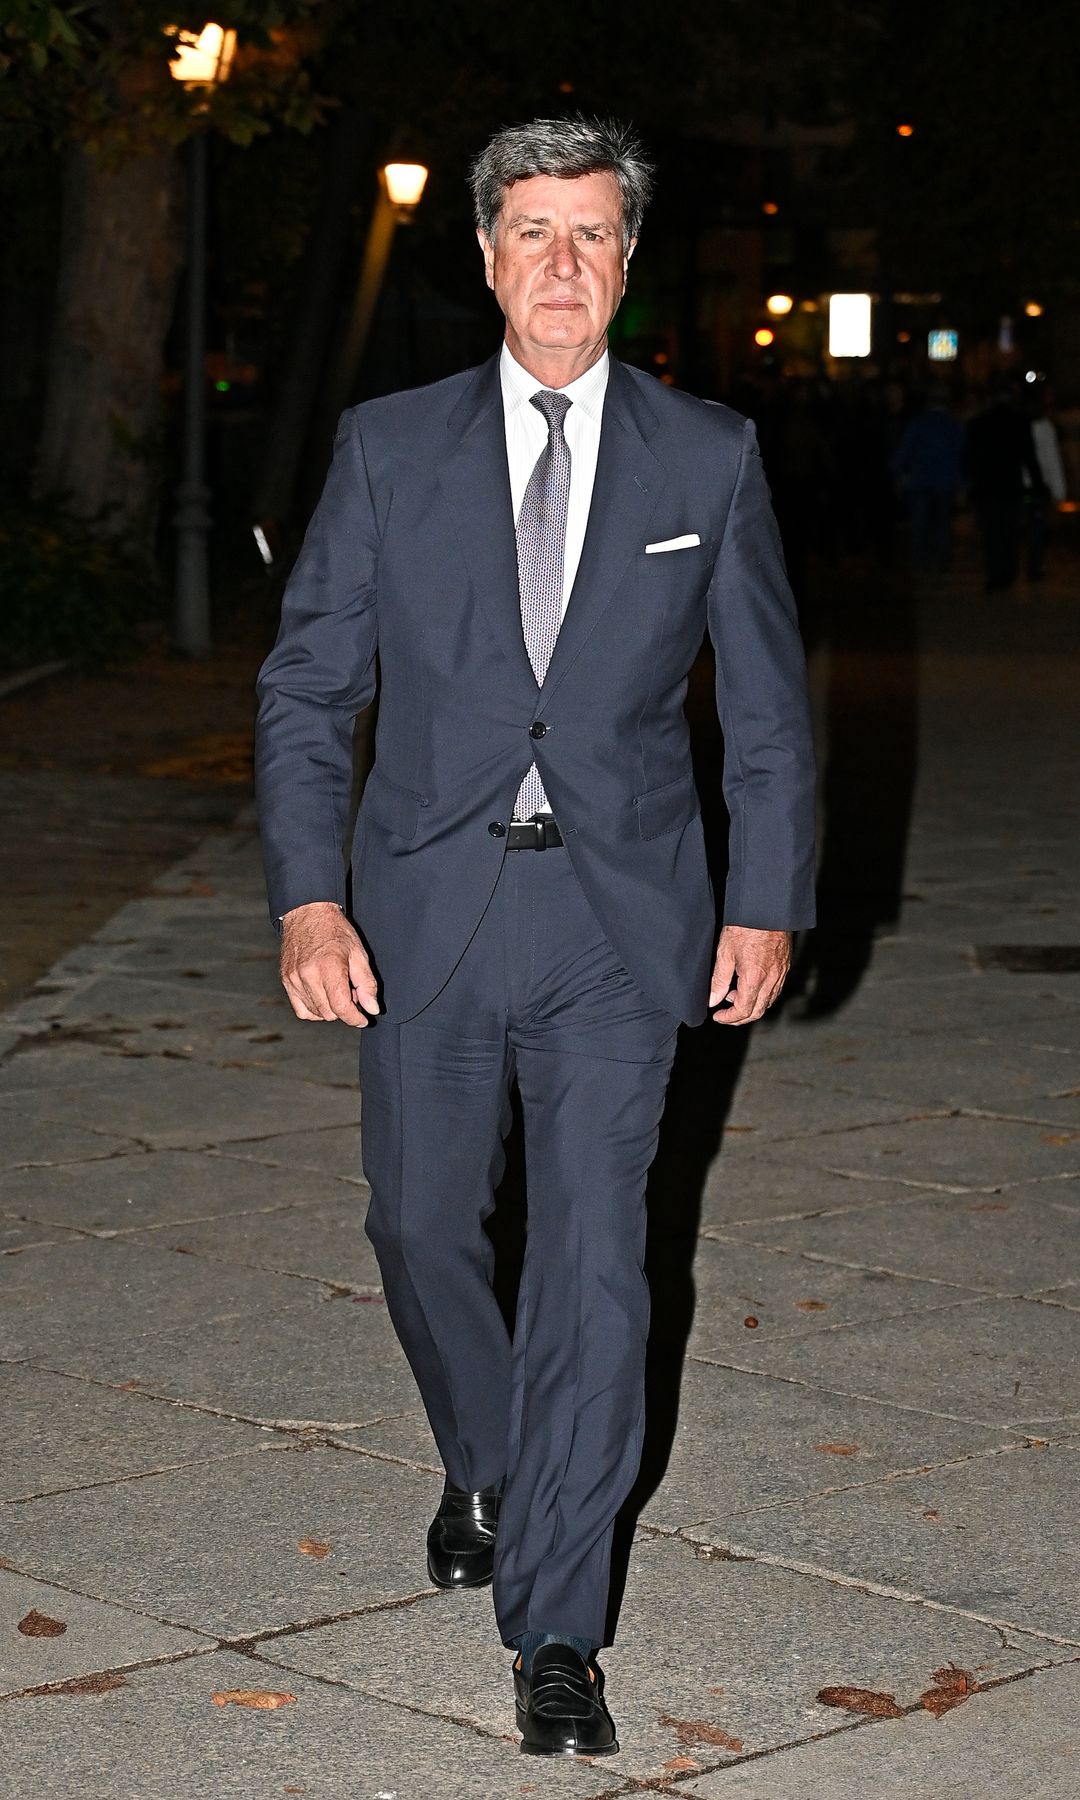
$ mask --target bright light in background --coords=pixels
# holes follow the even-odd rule
[[[388,197],[394,206],[414,207],[421,198],[428,176],[428,170],[425,165],[406,163],[388,163],[383,170]]]
[[[913,137],[915,130],[914,126],[909,123],[899,123],[896,128],[897,134],[903,138],[909,138]]]
[[[773,216],[777,215],[779,211],[779,205],[774,201],[767,201],[762,204],[762,210],[766,215]]]
[[[936,362],[956,361],[958,353],[958,333],[952,329],[935,329],[928,332],[928,360]]]
[[[871,322],[872,300],[868,293],[832,294],[829,299],[829,355],[835,358],[868,356],[871,351]]]
[[[176,27],[169,28],[169,35],[176,36],[176,50],[170,62],[170,75],[187,86],[213,86],[228,78],[236,46],[236,31],[209,22],[197,37]]]
[[[766,299],[766,308],[770,315],[777,317],[785,316],[791,312],[794,304],[792,296],[785,294],[773,294]]]
[[[1025,381],[1028,383],[1034,383],[1038,380],[1037,372],[1033,370],[1028,370],[1025,375]]]
[[[1032,300],[1025,303],[1024,311],[1027,316],[1033,318],[1037,318],[1043,316],[1045,308],[1041,303]]]
[[[763,327],[756,330],[754,334],[754,342],[761,348],[767,347],[775,341],[775,334],[769,327]]]

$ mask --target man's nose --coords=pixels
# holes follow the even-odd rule
[[[572,235],[556,235],[553,241],[548,262],[548,272],[557,279],[571,279],[577,277],[580,267]]]

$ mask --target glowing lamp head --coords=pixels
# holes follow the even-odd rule
[[[1037,318],[1043,316],[1044,312],[1044,308],[1042,304],[1036,301],[1028,301],[1024,307],[1025,315],[1032,318]]]
[[[762,327],[754,332],[754,341],[757,346],[765,348],[773,344],[775,340],[775,334],[772,329],[766,327]]]
[[[237,31],[209,22],[197,36],[174,27],[169,34],[175,38],[175,48],[170,64],[170,75],[187,87],[215,87],[228,78],[236,48]]]
[[[897,135],[903,138],[908,139],[914,136],[915,132],[915,128],[912,124],[905,122],[897,125],[896,129]]]
[[[412,209],[419,203],[428,177],[428,168],[421,164],[393,162],[386,165],[382,171],[389,200],[397,208]]]
[[[766,299],[766,309],[772,317],[784,317],[792,311],[794,303],[792,296],[785,294],[773,294]]]
[[[779,206],[775,201],[769,200],[762,203],[762,212],[768,216],[776,216],[779,212]]]

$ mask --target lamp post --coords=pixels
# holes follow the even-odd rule
[[[359,279],[348,324],[328,388],[325,415],[329,435],[352,394],[387,267],[397,224],[411,223],[427,182],[428,170],[423,164],[387,163],[380,172],[380,186],[368,232]]]
[[[210,604],[207,549],[210,524],[209,493],[205,476],[205,351],[207,136],[201,125],[191,134],[188,221],[187,306],[184,393],[182,477],[176,493],[177,554],[173,637],[178,648],[192,656],[204,655],[210,650]],[[211,23],[197,36],[176,32],[176,48],[170,64],[170,74],[191,93],[207,93],[228,77],[236,42],[236,32]],[[206,111],[206,99],[196,104],[196,112]]]

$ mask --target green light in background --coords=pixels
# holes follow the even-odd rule
[[[230,391],[232,385],[230,381],[222,379],[215,382],[216,391],[224,393]]]

